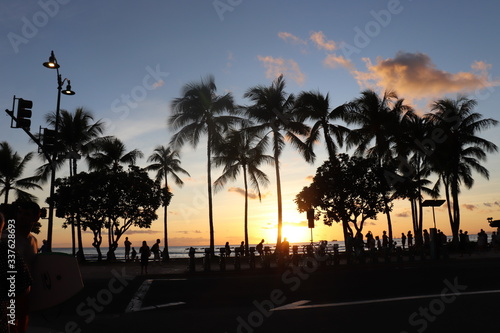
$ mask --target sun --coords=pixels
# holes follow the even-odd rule
[[[282,231],[282,235],[283,239],[286,238],[291,243],[297,243],[306,242],[310,241],[310,229],[305,226],[301,224],[293,225],[296,223],[286,223],[283,227]]]

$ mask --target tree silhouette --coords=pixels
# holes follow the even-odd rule
[[[245,255],[248,255],[249,248],[248,225],[248,185],[249,181],[252,188],[256,190],[260,201],[261,197],[260,184],[266,186],[270,183],[267,175],[258,168],[264,163],[270,164],[274,161],[273,157],[264,154],[267,147],[267,138],[262,139],[254,134],[247,130],[231,130],[228,134],[225,140],[216,150],[216,155],[213,159],[215,167],[224,166],[223,173],[214,183],[214,190],[217,191],[223,188],[227,182],[236,180],[241,172],[243,176],[245,194],[244,213]]]
[[[171,105],[173,114],[169,117],[168,122],[171,127],[179,132],[174,134],[171,140],[172,147],[182,147],[186,142],[190,143],[193,147],[197,147],[201,136],[207,134],[207,144],[206,148],[207,160],[207,184],[209,225],[210,231],[210,250],[213,255],[215,252],[213,215],[213,208],[211,166],[212,153],[213,147],[221,142],[224,133],[228,131],[231,126],[242,121],[241,118],[237,117],[238,111],[235,107],[232,95],[228,93],[224,95],[217,95],[217,90],[213,76],[209,76],[200,82],[186,84],[182,90],[182,96],[173,100]]]
[[[168,245],[167,220],[168,206],[170,201],[171,195],[168,184],[168,177],[170,176],[178,186],[182,186],[184,183],[177,173],[182,173],[190,177],[189,173],[180,166],[181,162],[179,152],[171,147],[157,146],[152,154],[149,156],[148,161],[154,163],[147,166],[145,170],[152,171],[156,171],[156,181],[160,183],[165,180],[165,185],[163,189],[165,193],[165,199],[168,197],[169,200],[163,200],[162,204],[164,208],[164,242],[165,242],[163,255],[164,261],[169,259]]]
[[[7,204],[9,199],[9,193],[12,189],[15,192],[17,199],[23,201],[36,201],[36,197],[24,190],[37,189],[42,189],[38,183],[40,178],[36,176],[21,178],[25,170],[27,163],[33,158],[33,153],[31,152],[22,157],[18,153],[13,151],[11,146],[6,141],[0,143],[0,187],[1,185],[0,195],[4,195],[4,203]]]
[[[439,176],[438,186],[443,183],[447,200],[450,223],[453,236],[453,241],[456,245],[459,241],[460,217],[459,197],[461,184],[470,189],[474,184],[473,171],[488,179],[490,173],[479,162],[486,160],[486,152],[498,152],[498,147],[493,143],[477,136],[477,132],[497,125],[499,121],[485,117],[473,111],[477,104],[476,100],[461,96],[456,99],[439,99],[432,106],[433,113],[427,114],[426,118],[438,129],[442,131],[441,142],[437,142],[435,149],[427,151],[432,168]]]
[[[315,156],[308,145],[299,138],[299,135],[304,136],[308,135],[310,128],[302,122],[297,120],[297,115],[294,111],[295,98],[293,94],[287,94],[285,91],[285,80],[281,74],[270,86],[256,86],[249,89],[243,96],[249,99],[254,103],[247,107],[247,114],[250,119],[256,121],[257,125],[252,126],[251,129],[259,132],[265,137],[272,134],[272,146],[275,168],[277,192],[278,216],[278,231],[276,248],[280,249],[282,234],[282,199],[280,169],[280,157],[285,145],[285,141],[287,141],[302,154],[306,161],[310,162],[314,162]]]

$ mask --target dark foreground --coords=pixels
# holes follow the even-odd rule
[[[86,285],[82,292],[61,306],[33,314],[31,332],[279,332],[366,332],[370,331],[397,332],[499,332],[498,316],[500,309],[500,257],[485,257],[456,258],[445,261],[423,261],[323,267],[311,260],[308,266],[250,270],[185,274],[185,263],[151,267],[150,273],[170,271],[177,274],[154,274],[140,277],[135,263],[96,267],[83,266],[82,271]]]

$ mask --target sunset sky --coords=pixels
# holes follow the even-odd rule
[[[500,121],[500,45],[498,41],[500,3],[493,1],[369,0],[363,1],[231,0],[187,1],[131,0],[87,1],[54,0],[28,1],[3,0],[0,5],[0,104],[3,109],[11,109],[13,95],[34,101],[31,132],[38,132],[38,126],[46,126],[44,115],[55,110],[57,93],[56,72],[42,66],[53,49],[59,62],[62,78],[69,78],[76,95],[61,97],[61,108],[71,111],[82,106],[107,123],[106,135],[114,135],[124,142],[128,150],[139,149],[146,155],[137,165],[146,166],[148,157],[157,145],[166,145],[173,133],[167,126],[171,100],[180,96],[182,86],[212,74],[220,94],[231,92],[238,104],[248,105],[242,94],[254,85],[269,85],[277,75],[284,74],[288,93],[315,90],[330,94],[330,105],[334,107],[358,97],[363,89],[370,88],[380,92],[392,88],[421,114],[429,112],[429,103],[438,98],[455,97],[461,93],[478,100],[477,112]],[[173,186],[174,197],[169,208],[170,245],[205,245],[210,242],[207,207],[205,140],[196,149],[186,145],[181,151],[182,165],[191,175],[182,188]],[[286,148],[281,164],[284,214],[284,236],[293,242],[310,240],[305,214],[299,214],[293,200],[303,187],[309,185],[317,167],[326,159],[325,147],[321,143],[316,147],[317,161],[309,165],[292,149]],[[476,183],[471,190],[463,189],[461,196],[462,228],[472,234],[483,228],[489,232],[494,230],[487,225],[487,217],[500,218],[500,154],[489,155],[484,165],[490,172],[489,182],[476,174]],[[215,244],[238,243],[243,239],[243,181],[239,179],[214,195]],[[276,240],[277,211],[274,172],[272,167],[264,167],[271,181],[260,202],[255,198],[250,201],[250,243],[256,243],[262,238],[272,245]],[[37,149],[21,129],[10,129],[10,119],[4,111],[0,121],[0,141],[7,141],[22,155]],[[408,201],[396,202],[393,212],[394,235],[411,230],[410,207]],[[162,209],[151,230],[129,230],[128,236],[136,246],[144,239],[149,241],[163,237]],[[314,240],[343,239],[340,225],[329,227],[318,224],[314,231]],[[55,220],[53,247],[70,246],[70,231],[61,228],[61,221]],[[380,236],[387,226],[385,216],[381,216],[375,221],[370,221],[364,230]],[[451,233],[444,205],[436,210],[437,225],[447,234]],[[480,133],[482,137],[500,146],[500,126]],[[425,208],[424,228],[432,227],[432,210]],[[35,157],[24,175],[29,176],[42,161]],[[43,191],[36,191],[42,205],[50,189],[46,185]],[[87,170],[86,161],[79,161],[79,170]],[[90,246],[91,234],[85,234],[85,245]],[[46,238],[45,224],[38,240]],[[220,175],[220,169],[214,169],[213,180]],[[63,169],[57,177],[68,175]]]

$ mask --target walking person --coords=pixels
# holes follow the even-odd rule
[[[160,264],[161,260],[161,252],[159,247],[160,241],[160,239],[157,239],[155,244],[151,247],[151,252],[152,252],[154,256],[153,260],[156,264],[157,260]]]

